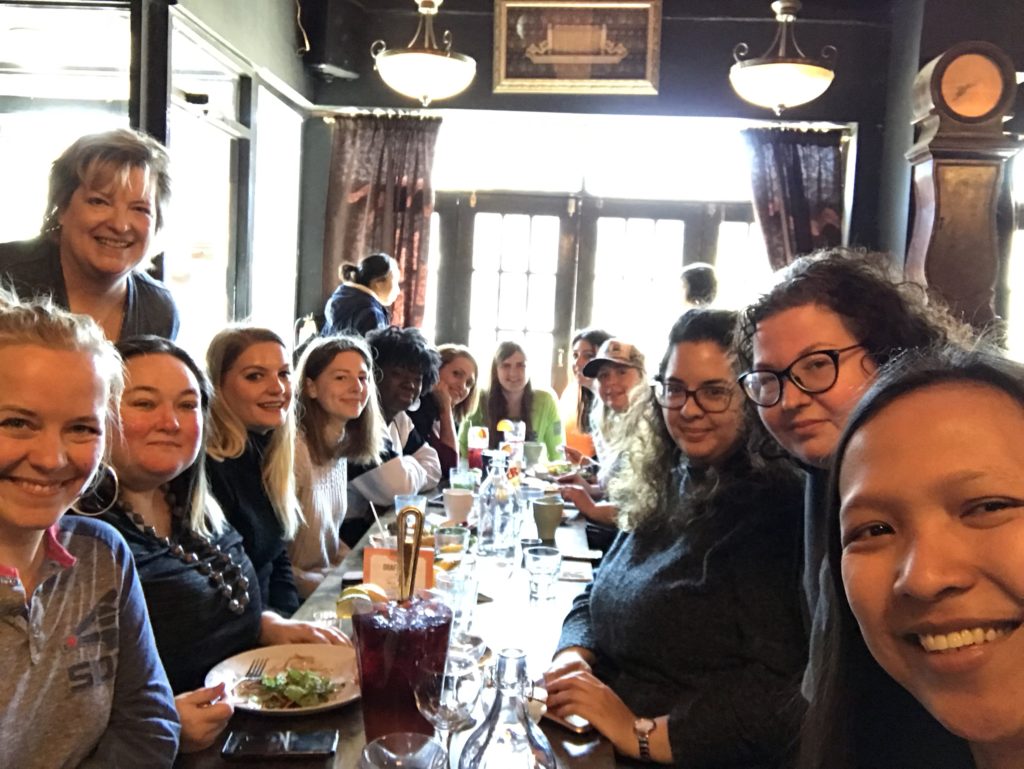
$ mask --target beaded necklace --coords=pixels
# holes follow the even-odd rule
[[[140,532],[167,548],[168,554],[188,565],[196,564],[196,570],[201,574],[208,577],[210,583],[228,602],[228,610],[237,615],[242,614],[250,602],[249,581],[239,564],[235,562],[232,555],[222,550],[219,545],[211,543],[192,532],[183,524],[184,518],[182,508],[176,504],[175,496],[165,488],[165,497],[172,514],[172,532],[178,532],[170,537],[158,536],[156,529],[145,521],[142,515],[132,510],[122,497],[118,497],[117,504]]]

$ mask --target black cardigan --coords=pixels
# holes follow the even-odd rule
[[[211,457],[207,462],[207,473],[212,493],[220,504],[227,519],[242,537],[244,547],[256,571],[264,606],[288,617],[298,609],[300,602],[293,578],[282,527],[264,488],[262,478],[262,463],[269,436],[250,432],[244,451],[239,457],[217,461]]]

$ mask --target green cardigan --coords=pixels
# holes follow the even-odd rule
[[[565,442],[565,434],[561,423],[555,396],[551,391],[544,389],[534,389],[531,411],[531,427],[536,436],[534,439],[545,444],[549,461],[559,456],[559,449]],[[462,421],[459,434],[460,456],[466,456],[468,452],[468,437],[470,426],[487,426],[486,406],[488,395],[487,391],[482,391],[475,411]]]

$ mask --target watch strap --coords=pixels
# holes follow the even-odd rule
[[[639,718],[634,721],[633,728],[638,744],[639,758],[644,761],[651,761],[650,746],[650,734],[656,729],[657,723],[653,719],[645,718]]]

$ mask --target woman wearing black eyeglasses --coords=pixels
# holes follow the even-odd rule
[[[773,768],[786,766],[795,745],[802,711],[798,690],[807,652],[799,592],[801,495],[799,480],[785,462],[770,462],[745,451],[749,431],[761,429],[736,384],[735,358],[729,353],[736,313],[719,310],[692,310],[674,324],[653,394],[626,413],[626,465],[610,484],[610,493],[632,526],[617,536],[591,586],[577,599],[563,626],[559,649],[545,677],[549,709],[558,716],[577,715],[589,720],[623,756],[695,769],[715,767]]]
[[[847,418],[874,379],[878,369],[902,351],[945,342],[968,343],[972,334],[918,285],[900,282],[887,255],[837,249],[798,259],[786,271],[780,284],[743,312],[739,344],[741,358],[749,369],[739,380],[748,399],[756,406],[762,421],[777,443],[805,468],[807,489],[804,517],[804,561],[802,585],[811,627],[811,661],[804,684],[805,693],[812,688],[818,664],[816,657],[824,631],[821,624],[827,608],[820,605],[821,585],[830,577],[822,571],[827,542],[824,530],[827,470]],[[906,698],[899,690],[877,693],[874,724],[869,724],[863,741],[872,744],[871,756],[863,756],[862,769],[959,767],[958,751],[949,744],[944,731],[921,708],[912,723],[900,721],[902,729],[919,730],[920,753],[912,758],[885,753],[886,736],[896,719],[893,704]]]

